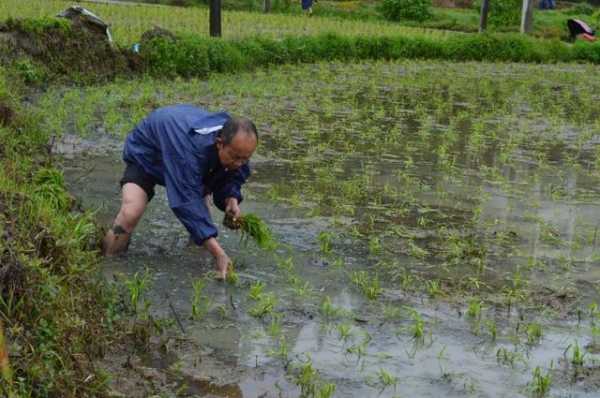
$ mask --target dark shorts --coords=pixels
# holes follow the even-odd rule
[[[119,183],[121,187],[127,183],[133,183],[137,185],[143,189],[146,193],[148,198],[148,202],[154,197],[155,193],[154,187],[157,183],[155,179],[150,175],[145,172],[141,167],[133,163],[126,162],[126,168],[123,176]]]

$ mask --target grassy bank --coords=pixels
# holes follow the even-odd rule
[[[119,336],[116,321],[115,296],[97,276],[97,230],[91,214],[75,211],[75,202],[65,189],[62,173],[54,162],[48,146],[49,136],[38,118],[20,108],[20,92],[23,88],[18,72],[0,67],[0,107],[11,110],[3,113],[12,115],[0,120],[0,279],[0,395],[8,397],[41,397],[56,396],[67,397],[100,396],[106,388],[107,376],[94,363]]]

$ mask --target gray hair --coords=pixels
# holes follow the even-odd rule
[[[248,134],[254,134],[258,142],[258,135],[256,127],[254,123],[250,119],[242,117],[235,117],[228,120],[223,126],[222,130],[217,134],[222,140],[225,145],[230,144],[233,139],[238,132],[242,131]]]

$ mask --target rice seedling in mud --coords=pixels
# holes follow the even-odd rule
[[[265,286],[264,282],[260,281],[256,281],[251,285],[248,293],[248,297],[253,300],[258,301],[261,297],[264,291]]]
[[[496,352],[496,359],[498,363],[505,366],[509,366],[513,369],[517,363],[521,363],[527,366],[527,361],[522,354],[516,351],[510,351],[504,347],[500,347]]]
[[[287,368],[290,362],[289,355],[289,347],[285,337],[286,336],[280,335],[277,344],[277,348],[269,351],[270,356],[279,360],[283,363],[284,368]]]
[[[371,300],[376,300],[382,293],[382,289],[377,274],[370,276],[367,271],[356,271],[351,274],[351,280],[354,285],[362,292],[365,297]]]
[[[267,294],[263,294],[255,305],[249,310],[249,314],[257,318],[262,318],[273,313],[275,307],[277,303],[277,299],[273,293],[269,293]]]
[[[411,313],[411,315],[413,322],[412,326],[410,328],[410,332],[414,340],[418,344],[423,344],[425,340],[425,323],[422,317],[417,311],[413,310]]]
[[[329,296],[325,296],[322,301],[319,310],[320,314],[327,320],[333,320],[341,318],[348,317],[350,312],[342,308],[336,306],[331,302],[331,298]]]
[[[570,352],[571,352],[570,362],[576,369],[583,366],[584,364],[586,354],[580,347],[577,340],[574,344],[570,344],[565,350],[565,355]]]
[[[535,367],[533,374],[533,378],[530,385],[531,390],[535,397],[543,397],[547,396],[550,390],[552,383],[552,378],[550,372],[549,372],[544,375],[539,367]]]
[[[136,315],[141,314],[142,319],[148,315],[148,310],[151,303],[144,298],[151,286],[152,281],[152,277],[149,270],[147,268],[143,273],[137,272],[130,278],[124,279],[124,284],[128,292],[129,304],[132,311]],[[143,300],[142,310],[140,312],[140,300]]]
[[[531,323],[527,324],[525,331],[526,331],[527,339],[527,343],[531,345],[533,345],[538,344],[541,340],[543,336],[543,329],[541,324],[537,323],[533,322],[535,323]]]
[[[497,323],[493,320],[485,320],[484,324],[490,336],[491,341],[494,342],[496,341],[498,333]]]
[[[319,373],[313,366],[310,356],[307,360],[299,364],[294,364],[293,375],[294,373],[294,383],[300,387],[300,396],[308,398],[330,398],[334,395],[336,388],[335,384],[323,382]]]
[[[205,279],[197,279],[192,283],[193,293],[191,301],[191,318],[195,320],[201,319],[208,313],[210,306],[211,301],[209,297],[205,293],[206,283],[207,283]]]
[[[353,334],[353,329],[352,325],[343,323],[341,323],[336,326],[336,329],[338,333],[339,340],[343,342],[343,343],[347,343]]]
[[[326,231],[321,231],[317,237],[318,240],[321,253],[325,254],[326,255],[330,254],[332,251],[332,244],[333,238],[334,236],[332,232]]]

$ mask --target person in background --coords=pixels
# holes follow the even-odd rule
[[[313,14],[312,13],[313,0],[301,0],[302,9],[306,12],[309,16]]]

